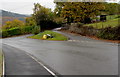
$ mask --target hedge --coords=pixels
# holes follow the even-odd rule
[[[32,33],[32,31],[34,27],[35,26],[25,26],[27,27],[22,27],[21,30],[22,34],[25,34]]]
[[[33,30],[34,26],[23,26],[25,27],[20,28],[22,27],[17,27],[9,29],[2,30],[2,36],[3,38],[17,35],[25,34],[32,33],[32,28]]]
[[[9,36],[20,35],[21,33],[21,29],[19,28],[12,28],[8,30],[7,31],[7,32]]]
[[[120,40],[120,27],[119,23],[118,26],[114,27],[108,27],[100,29],[96,29],[92,27],[86,26],[82,25],[84,24],[73,23],[71,24],[68,26],[67,25],[68,28],[66,29],[72,32],[80,34],[86,36],[86,35],[89,36],[95,36],[99,38],[111,40]]]
[[[120,26],[116,26],[118,27],[110,28],[112,27],[108,27],[106,28],[101,30],[97,35],[97,37],[105,39],[114,40],[120,40]]]

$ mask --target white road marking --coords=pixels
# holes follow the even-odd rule
[[[103,42],[96,42],[86,41],[74,40],[69,40],[67,41],[73,42],[77,42],[90,43],[105,43]],[[113,45],[117,45],[118,46],[120,44],[116,43],[111,43],[107,42],[109,43],[106,42],[106,44]]]
[[[4,58],[5,60],[4,56],[4,52],[2,55],[3,56],[2,61],[2,67],[3,65],[2,70],[2,77],[4,77],[5,73],[5,63]]]
[[[42,63],[35,58],[31,55],[29,53],[25,53],[38,63],[43,67],[51,74],[55,77],[59,77],[57,75],[48,68]]]

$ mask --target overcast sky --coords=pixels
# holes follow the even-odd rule
[[[33,12],[34,3],[39,3],[43,6],[48,7],[46,8],[51,8],[53,11],[55,7],[55,5],[53,1],[55,0],[0,0],[0,9],[6,10],[12,12],[23,14],[32,14]],[[118,2],[119,1],[120,1],[120,0],[116,0],[114,0]],[[106,0],[109,1],[114,1],[112,0]]]
[[[6,10],[12,12],[23,14],[32,14],[33,12],[34,3],[39,3],[43,6],[48,7],[46,8],[51,8],[53,11],[55,7],[55,5],[53,1],[54,0],[0,0],[0,9]]]

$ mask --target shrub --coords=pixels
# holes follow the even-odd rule
[[[37,4],[34,4],[34,8],[33,12],[34,12],[32,16],[34,19],[37,25],[41,26],[41,29],[44,30],[50,28],[54,25],[56,24],[53,23],[54,13],[50,10],[52,9],[46,8],[43,6],[42,7],[39,3],[35,3]],[[50,27],[50,25],[51,25],[51,26]]]
[[[92,28],[94,27],[82,26],[85,24],[79,23],[72,23],[69,27],[69,31],[83,35],[86,35],[93,36],[97,33],[97,29]]]
[[[15,20],[11,21],[7,21],[3,27],[2,25],[2,29],[10,29],[11,28],[24,26],[24,22],[19,20]]]
[[[21,27],[21,31],[23,35],[24,34],[32,33],[32,30],[34,26],[23,26],[25,27]]]
[[[17,35],[24,34],[32,33],[33,29],[34,26],[25,26],[23,27],[18,27],[7,29],[2,30],[2,36],[3,38]]]
[[[78,27],[82,27],[84,24],[80,22],[77,22]]]
[[[114,17],[116,18],[120,18],[120,15],[116,16],[118,17]]]
[[[33,17],[28,17],[27,16],[25,25],[28,26],[33,26],[37,25],[35,19],[34,21]]]
[[[39,26],[35,26],[32,31],[33,34],[38,34],[40,31],[40,27]]]
[[[7,29],[7,33],[10,35],[8,36],[19,35],[21,34],[21,29],[17,27],[18,28],[12,28],[8,30]]]
[[[110,28],[112,27],[108,27],[106,28],[101,30],[97,35],[99,38],[107,39],[112,40],[120,40],[120,26],[116,26],[118,27]]]
[[[12,29],[2,30],[2,37],[4,37],[2,38],[11,36],[16,35],[20,35],[21,34],[21,30],[18,28],[10,28]]]
[[[9,36],[8,32],[6,31],[8,30],[3,30],[1,33],[3,38]]]
[[[55,17],[54,19],[55,23],[59,24],[66,23],[65,19],[60,17]]]

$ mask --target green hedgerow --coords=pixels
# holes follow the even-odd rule
[[[41,29],[40,30],[40,26],[34,26],[33,30],[32,28],[32,33],[34,34],[38,34],[39,33]]]

